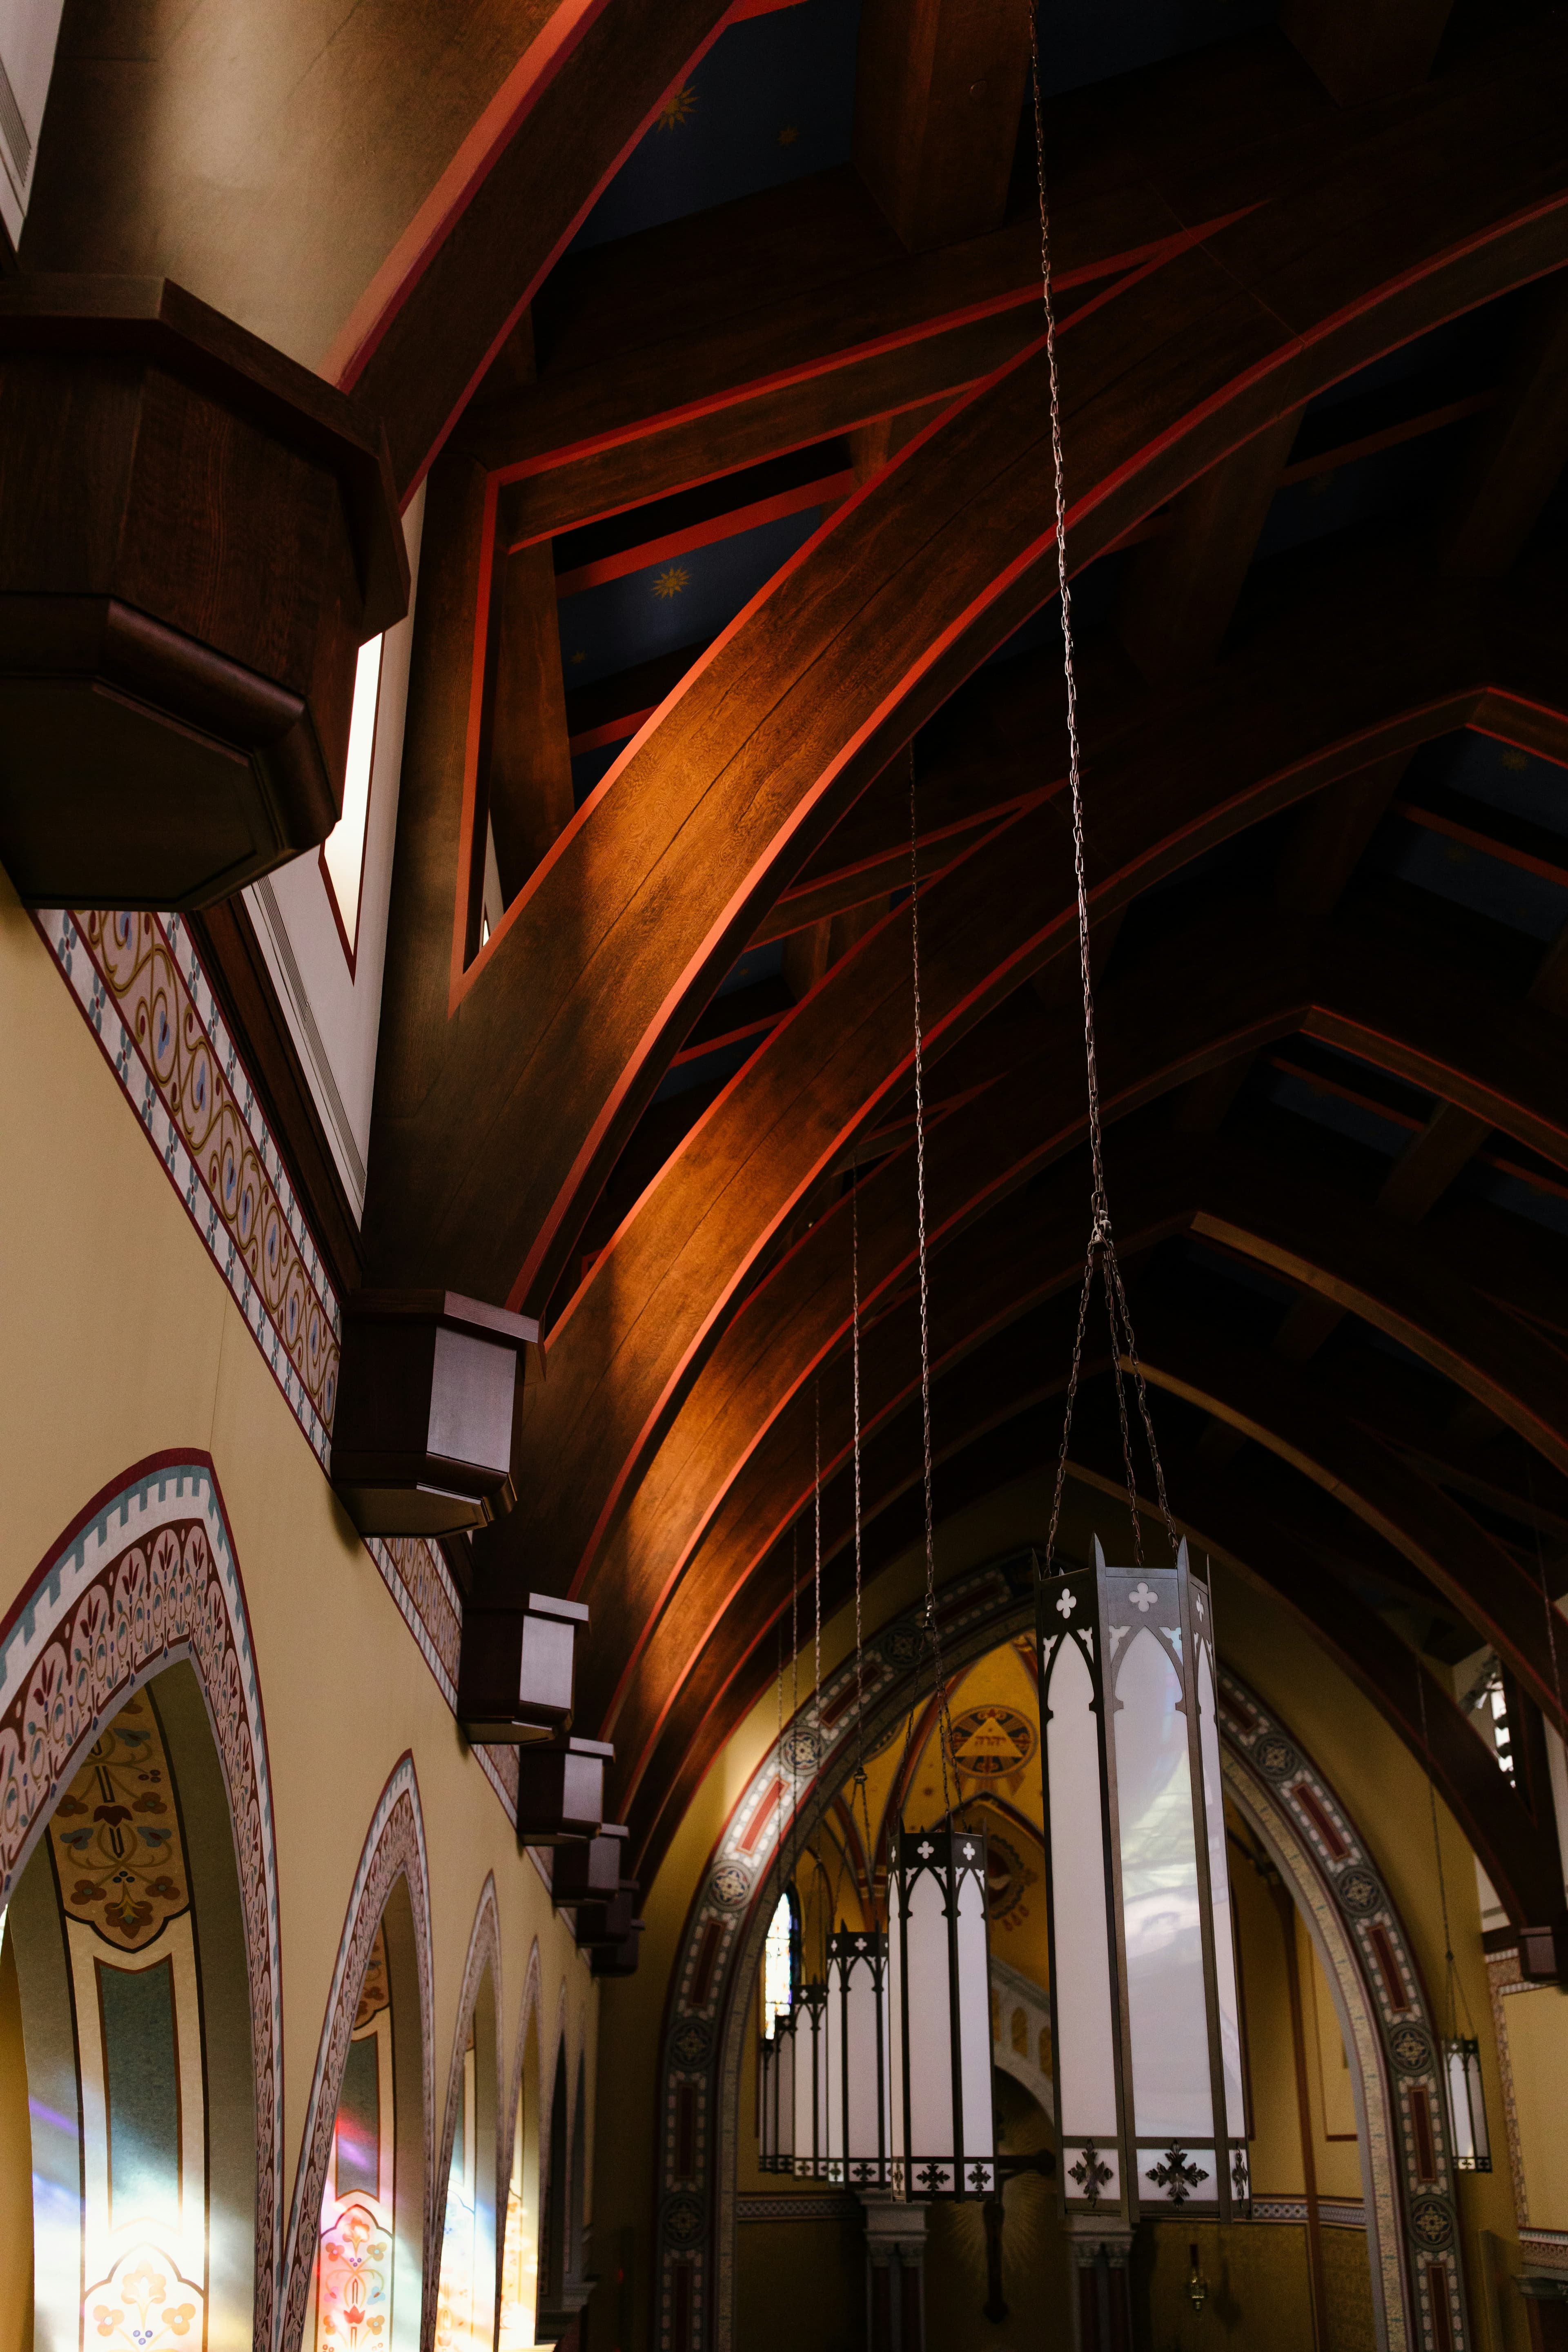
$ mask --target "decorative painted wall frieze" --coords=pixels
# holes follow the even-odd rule
[[[319,1460],[325,1464],[336,1396],[342,1317],[325,1267],[236,1045],[181,917],[142,914],[51,911],[34,917],[81,1010]]]
[[[183,919],[179,916],[53,910],[33,918],[85,1021],[313,1452],[325,1470],[335,1404],[342,1327],[341,1305],[254,1087]],[[448,1705],[455,1705],[462,1605],[437,1547],[421,1538],[370,1539],[366,1548]],[[511,1752],[475,1749],[477,1760],[508,1813],[515,1816],[517,1762]]]
[[[211,1463],[195,1456],[146,1461],[94,1500],[31,1578],[0,1625],[0,1906],[8,1902],[23,1867],[104,1727],[139,1686],[179,1659],[189,1660],[203,1687],[214,1727],[233,1832],[246,1937],[256,2095],[257,2173],[255,2289],[257,2343],[269,2342],[277,2308],[281,2248],[281,2004],[277,1870],[265,1727],[244,1589]],[[146,1925],[140,1913],[184,1907],[175,1864],[168,1859],[121,1909],[116,1940],[130,1950]],[[87,1827],[76,1907],[98,1924],[102,1905],[89,1824],[71,1815],[59,1828],[63,1838]],[[136,2282],[124,2281],[124,2296],[135,2302]]]

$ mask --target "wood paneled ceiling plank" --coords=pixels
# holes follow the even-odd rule
[[[907,919],[888,917],[773,1034],[661,1171],[574,1298],[550,1342],[548,1381],[530,1387],[519,1435],[519,1465],[532,1492],[529,1572],[580,1576],[617,1502],[719,1334],[755,1259],[806,1189],[908,1085],[910,1038]],[[1260,646],[1181,699],[1139,705],[1131,721],[1097,740],[1100,719],[1085,714],[1097,808],[1090,912],[1108,913],[1211,844],[1365,759],[1369,740],[1406,740],[1463,723],[1489,660],[1461,609],[1388,595],[1374,586],[1369,608],[1339,606],[1310,651],[1303,643],[1304,615],[1287,615],[1277,646]],[[923,904],[924,999],[930,1054],[935,1058],[1034,968],[1073,953],[1071,871],[1059,813],[1049,805],[956,864]],[[1257,1032],[1215,1024],[1204,1053],[1222,1056]],[[1058,1082],[1076,1119],[1080,1093],[1074,1044]],[[503,1576],[511,1540],[498,1528],[481,1548]],[[1556,654],[1545,641],[1538,697],[1551,695]],[[1206,1002],[1201,993],[1180,999],[1194,1016]]]
[[[1038,358],[1016,366],[910,448],[844,508],[691,673],[527,887],[460,991],[469,1020],[442,1024],[431,1086],[411,1118],[390,1087],[373,1158],[373,1250],[408,1280],[438,1257],[443,1279],[524,1306],[547,1299],[594,1198],[697,1012],[779,887],[896,748],[1048,591],[1048,457]],[[1259,216],[1248,215],[1077,322],[1062,344],[1076,558],[1080,562],[1287,407],[1428,324],[1562,260],[1568,248],[1568,162],[1559,134],[1568,44],[1536,41],[1523,101],[1516,68],[1507,121],[1458,75],[1415,112],[1372,133],[1354,164],[1310,175]],[[396,1021],[383,1032],[393,1067],[413,1042]],[[405,768],[404,794],[416,805],[435,782]]]

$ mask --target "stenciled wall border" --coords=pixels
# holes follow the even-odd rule
[[[1222,1753],[1227,1784],[1269,1846],[1321,1952],[1357,2073],[1369,2251],[1380,2346],[1389,2352],[1469,2352],[1470,2341],[1454,2189],[1437,2083],[1437,2040],[1407,1934],[1347,1809],[1298,1742],[1235,1675],[1222,1669]],[[754,1768],[713,1849],[689,1910],[667,1993],[658,2081],[652,2340],[658,2352],[729,2352],[733,2340],[737,2147],[749,1994],[765,1932],[781,1816],[807,1836],[854,1759],[856,1675],[851,1656],[796,1713]],[[1034,1622],[1034,1550],[1020,1549],[951,1581],[940,1593],[940,1633],[949,1678]],[[865,1735],[869,1745],[888,1735],[931,1672],[917,1605],[865,1642]],[[1416,2094],[1427,2099],[1426,2134],[1418,2128]]]
[[[45,910],[32,918],[75,1002],[321,1466],[327,1467],[335,1403],[342,1323],[341,1305],[258,1096],[186,927],[177,915]],[[365,1547],[449,1706],[455,1705],[462,1604],[438,1547],[421,1538],[368,1539]],[[515,1816],[518,1764],[512,1750],[475,1748],[476,1759],[509,1815]]]
[[[407,1882],[418,1983],[423,2116],[422,2252],[422,2344],[433,2331],[439,2201],[435,2192],[432,1927],[425,1830],[414,1759],[405,1752],[393,1769],[374,1811],[348,1899],[308,2103],[287,2236],[286,2283],[274,2340],[278,2352],[299,2352],[313,2273],[324,2186],[348,2050],[370,1955],[388,1897],[400,1876]]]
[[[219,1754],[234,1838],[248,1968],[257,2133],[255,2345],[268,2352],[278,2307],[281,2253],[282,2149],[278,2128],[282,2099],[280,1945],[276,1850],[265,1726],[243,1584],[212,1464],[193,1454],[153,1457],[135,1465],[95,1498],[46,1556],[0,1623],[0,1905],[6,1903],[54,1808],[105,1722],[134,1691],[178,1660],[189,1660],[203,1691]]]

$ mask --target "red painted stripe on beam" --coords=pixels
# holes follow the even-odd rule
[[[1417,826],[1435,833],[1463,846],[1543,879],[1562,888],[1568,888],[1568,865],[1545,859],[1409,801],[1397,799],[1391,804],[1394,812]]]
[[[791,386],[1040,300],[1040,280],[1037,272],[1026,281],[992,297],[727,388],[583,439],[541,452],[500,469],[499,478],[505,483],[552,471],[626,444],[741,404],[750,399]],[[1121,291],[1123,278],[1159,267],[1246,216],[1253,207],[1245,207],[1172,236],[1061,274],[1052,280],[1058,293],[1110,278]],[[1077,310],[1059,324],[1062,332],[1083,313]]]
[[[371,281],[319,365],[321,375],[352,391],[405,300],[508,146],[583,38],[597,20],[609,0],[564,0],[512,68]]]
[[[727,512],[689,528],[556,575],[557,600],[631,574],[666,559],[710,546],[742,531],[818,507],[835,505],[847,496],[856,484],[853,469],[843,470]],[[508,549],[509,555],[533,542],[524,540]]]
[[[627,740],[651,717],[657,706],[650,706],[568,739],[569,753],[574,757]]]

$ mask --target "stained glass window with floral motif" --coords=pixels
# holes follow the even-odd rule
[[[395,2164],[392,2011],[384,1928],[377,1927],[346,2059],[321,2221],[314,2341],[317,2352],[384,2352],[390,2332],[395,2237]]]
[[[130,1698],[95,1744],[51,1820],[49,1834],[65,1923],[82,2101],[81,2171],[81,2339],[100,2352],[199,2352],[205,2340],[207,2283],[205,2090],[201,2013],[188,1869],[169,1759],[150,1694]]]

